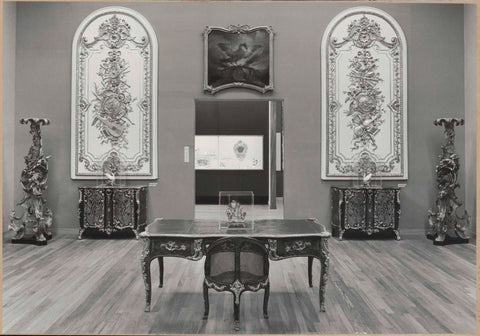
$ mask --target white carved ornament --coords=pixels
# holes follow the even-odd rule
[[[371,174],[373,178],[398,179],[408,179],[407,146],[407,49],[405,37],[398,23],[388,14],[375,8],[365,7],[356,7],[341,12],[330,22],[323,37],[321,57],[322,69],[322,179],[350,179]]]
[[[76,179],[84,179],[95,178],[102,175],[105,170],[128,179],[157,179],[157,136],[156,132],[157,94],[157,40],[152,27],[142,15],[130,9],[122,7],[106,7],[92,13],[82,21],[74,36],[72,50],[72,136],[71,178]]]

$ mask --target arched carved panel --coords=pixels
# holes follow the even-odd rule
[[[104,165],[109,165],[109,170],[115,171],[117,175],[127,179],[157,179],[157,123],[157,40],[153,29],[147,20],[138,12],[122,7],[106,7],[92,13],[82,21],[75,34],[72,47],[72,137],[71,178],[76,179],[91,179],[103,175]]]
[[[407,142],[407,47],[405,38],[401,28],[391,16],[379,9],[367,7],[356,7],[341,12],[330,22],[322,39],[321,61],[322,65],[322,179],[351,179],[371,173],[373,178],[394,179],[408,179]]]

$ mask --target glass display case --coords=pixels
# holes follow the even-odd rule
[[[372,173],[364,173],[366,174],[357,175],[356,178],[352,179],[352,188],[360,189],[363,188],[371,188],[378,189],[382,188],[382,177],[378,176],[374,178]]]
[[[124,173],[125,169],[125,163],[119,156],[117,152],[112,152],[109,157],[109,158],[104,161],[102,165],[102,175],[97,175],[96,181],[98,186],[109,187],[117,186],[120,187],[126,185],[126,181]]]
[[[254,203],[254,193],[251,191],[219,191],[219,204],[218,219],[219,229],[238,230],[253,229],[254,227],[253,211]]]

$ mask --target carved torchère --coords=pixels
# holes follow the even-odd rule
[[[52,234],[50,230],[52,223],[52,212],[47,206],[43,194],[47,187],[48,163],[49,156],[45,156],[43,152],[40,126],[48,125],[50,123],[48,119],[34,118],[23,119],[19,120],[21,124],[30,124],[30,133],[33,137],[33,143],[25,159],[25,167],[22,172],[20,181],[24,194],[23,199],[16,204],[24,208],[23,216],[16,217],[15,209],[11,211],[9,229],[16,233],[12,239],[12,243],[31,243],[39,245],[46,245],[48,239],[52,239]],[[27,225],[31,227],[34,234],[31,238],[25,237]]]
[[[446,142],[442,147],[442,153],[439,164],[436,167],[436,179],[438,191],[436,203],[436,212],[431,209],[428,212],[428,221],[429,231],[426,238],[432,239],[435,245],[443,245],[448,242],[468,243],[469,239],[468,233],[470,228],[470,217],[465,209],[463,216],[457,215],[457,208],[464,204],[460,201],[455,194],[455,190],[460,186],[457,182],[459,166],[459,157],[455,152],[454,140],[455,134],[454,127],[465,124],[463,119],[449,118],[441,118],[434,121],[434,126],[445,126],[445,134]],[[454,231],[457,237],[453,238],[448,235],[448,231]]]

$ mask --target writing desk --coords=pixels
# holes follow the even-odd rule
[[[275,219],[263,220],[256,220],[252,229],[220,229],[217,220],[189,220],[167,219],[156,219],[153,223],[149,224],[144,231],[139,234],[144,244],[141,259],[141,265],[145,286],[146,303],[144,311],[149,312],[151,303],[151,281],[150,264],[153,259],[158,259],[160,272],[160,287],[163,287],[163,257],[178,257],[193,260],[200,260],[204,255],[207,247],[214,241],[221,238],[234,236],[255,238],[265,244],[270,260],[280,260],[293,257],[308,257],[308,276],[309,286],[312,287],[312,268],[313,258],[319,259],[321,263],[319,294],[320,310],[325,312],[325,288],[328,276],[329,256],[327,240],[331,235],[324,226],[314,219],[284,220]]]

